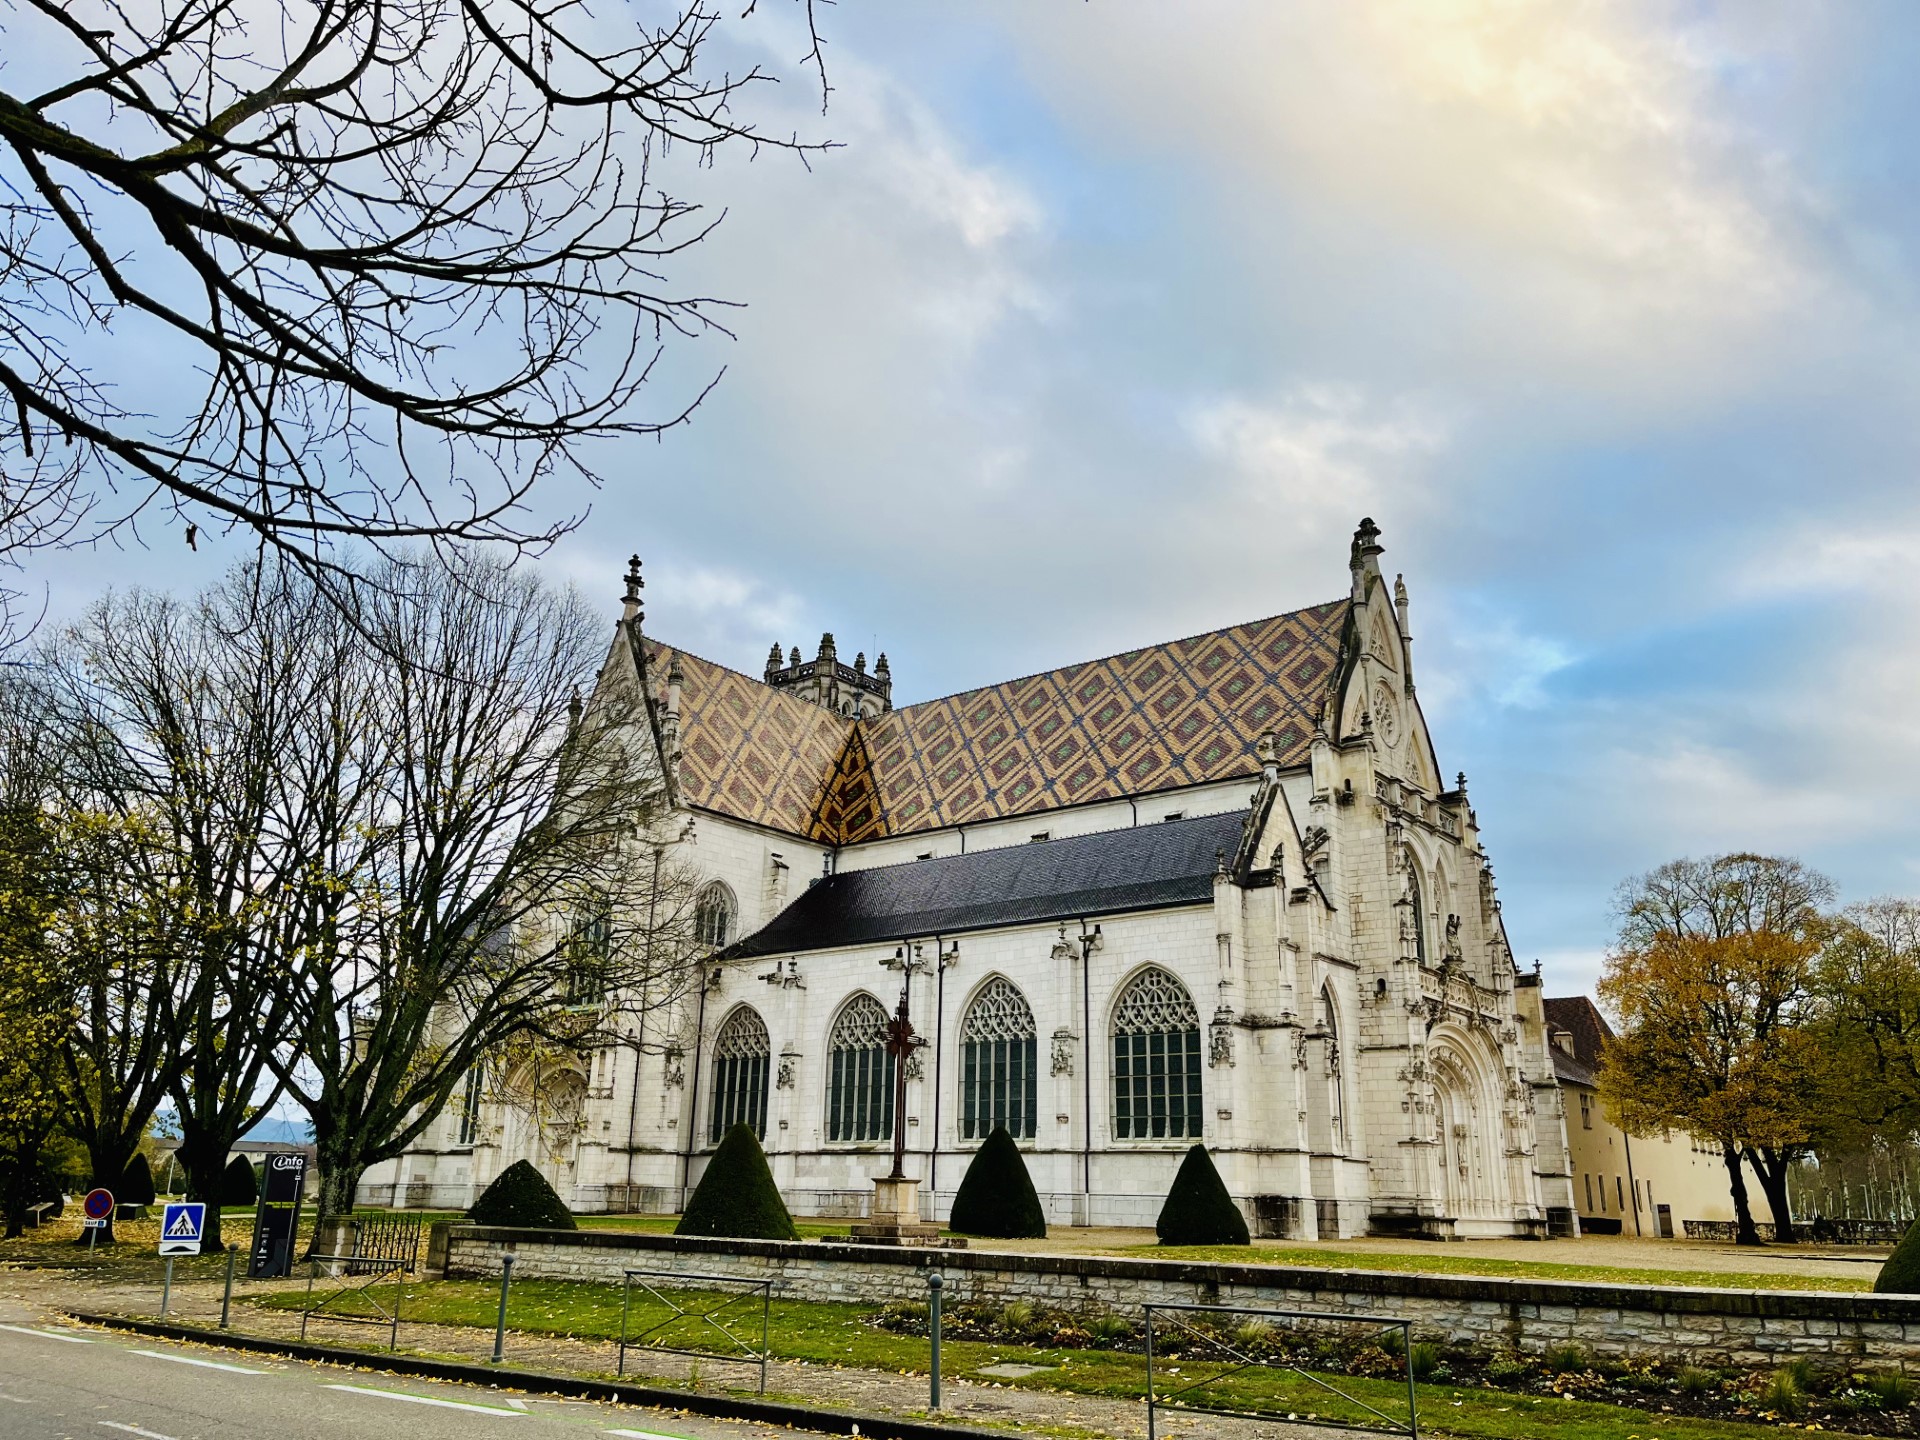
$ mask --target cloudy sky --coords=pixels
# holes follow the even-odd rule
[[[1545,960],[1554,990],[1591,984],[1619,880],[1674,856],[1738,847],[1796,854],[1833,874],[1847,899],[1919,890],[1920,492],[1915,489],[1919,15],[1900,5],[1373,3],[890,0],[824,9],[833,97],[826,117],[799,69],[792,15],[769,11],[726,41],[789,77],[756,101],[765,120],[842,144],[807,168],[778,155],[720,164],[690,181],[727,219],[672,279],[740,302],[734,334],[676,352],[658,405],[725,366],[723,384],[688,429],[599,459],[605,489],[546,497],[556,514],[592,501],[592,520],[542,563],[616,605],[626,553],[646,556],[653,629],[752,672],[772,642],[888,651],[903,702],[1339,596],[1351,527],[1371,513],[1412,593],[1421,693],[1445,769],[1468,771],[1518,955]],[[113,581],[196,584],[233,558],[218,539],[191,555],[167,536],[151,552],[66,554],[35,566],[56,618]]]

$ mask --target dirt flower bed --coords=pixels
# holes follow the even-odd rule
[[[1614,1404],[1670,1415],[1886,1436],[1920,1436],[1920,1381],[1892,1371],[1821,1367],[1803,1357],[1771,1370],[1717,1368],[1650,1358],[1623,1361],[1589,1355],[1580,1345],[1558,1345],[1539,1355],[1489,1351],[1416,1338],[1408,1354],[1397,1331],[1373,1332],[1363,1323],[1281,1325],[1250,1316],[1242,1320],[1182,1314],[1179,1326],[1155,1327],[1155,1362],[1233,1365],[1246,1358],[1332,1376],[1384,1378],[1404,1375],[1410,1361],[1416,1382]],[[960,1304],[943,1311],[943,1337],[1014,1345],[1142,1354],[1146,1343],[1140,1320],[1113,1313],[1054,1310],[1015,1301],[1006,1305]],[[892,1333],[927,1335],[928,1307],[904,1302],[876,1310],[870,1322]]]

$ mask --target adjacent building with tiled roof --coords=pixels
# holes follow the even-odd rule
[[[1517,973],[1465,777],[1444,780],[1414,685],[1408,592],[1381,574],[1379,532],[1368,520],[1354,534],[1340,598],[932,700],[897,705],[889,658],[843,660],[829,635],[810,659],[775,644],[758,677],[689,652],[646,628],[637,563],[592,709],[630,712],[669,818],[660,832],[705,879],[697,926],[712,950],[682,1003],[648,1008],[611,1049],[582,1061],[575,1112],[535,1125],[480,1105],[448,1120],[382,1182],[451,1205],[517,1157],[534,1160],[575,1208],[675,1208],[729,1126],[745,1122],[760,1135],[789,1206],[800,1215],[860,1215],[899,1138],[926,1216],[943,1217],[972,1153],[994,1127],[1013,1134],[1052,1222],[1151,1224],[1185,1149],[1201,1140],[1257,1231],[1287,1236],[1540,1234],[1571,1229],[1574,1205],[1563,1121],[1536,976]],[[896,1019],[903,1000],[918,1043],[902,1051]]]

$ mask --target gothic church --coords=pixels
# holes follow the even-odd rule
[[[1572,1226],[1573,1187],[1538,974],[1517,971],[1464,777],[1446,784],[1417,700],[1406,588],[1383,579],[1379,530],[1364,520],[1352,539],[1346,594],[1302,610],[896,709],[888,660],[842,662],[829,635],[811,661],[776,647],[756,679],[645,634],[635,574],[601,682],[643,694],[663,788],[703,884],[700,925],[713,952],[665,1047],[615,1046],[594,1059],[563,1145],[545,1144],[474,1091],[408,1154],[367,1174],[363,1200],[462,1206],[512,1160],[533,1159],[577,1210],[677,1209],[727,1126],[743,1120],[760,1132],[776,1179],[796,1215],[860,1216],[900,1128],[927,1219],[943,1219],[973,1150],[998,1125],[1018,1139],[1052,1225],[1151,1225],[1185,1148],[1203,1140],[1257,1235],[1314,1238],[1385,1232],[1440,1237],[1543,1235]],[[881,1031],[904,986],[922,1047],[908,1058],[903,1111]]]

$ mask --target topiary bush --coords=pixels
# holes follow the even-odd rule
[[[156,1195],[150,1164],[145,1154],[137,1152],[126,1168],[119,1185],[114,1188],[116,1203],[135,1206],[147,1206],[155,1203]]]
[[[956,1233],[992,1238],[1044,1238],[1048,1234],[1044,1214],[1018,1146],[1005,1128],[996,1126],[973,1157],[954,1199],[948,1228]]]
[[[1873,1292],[1878,1293],[1920,1294],[1920,1221],[1916,1221],[1908,1230],[1883,1265],[1873,1285]]]
[[[252,1165],[244,1155],[235,1155],[229,1161],[224,1172],[220,1202],[222,1207],[242,1207],[254,1205],[259,1197],[256,1175]]]
[[[800,1238],[775,1183],[758,1139],[749,1125],[740,1121],[727,1131],[706,1169],[677,1226],[675,1234],[724,1237],[787,1240]]]
[[[1160,1245],[1183,1246],[1250,1245],[1250,1235],[1243,1215],[1227,1191],[1203,1144],[1195,1143],[1184,1158],[1158,1218],[1156,1230]]]
[[[467,1213],[469,1218],[481,1225],[572,1230],[577,1228],[574,1217],[547,1181],[531,1163],[523,1159],[515,1162],[494,1179]]]

